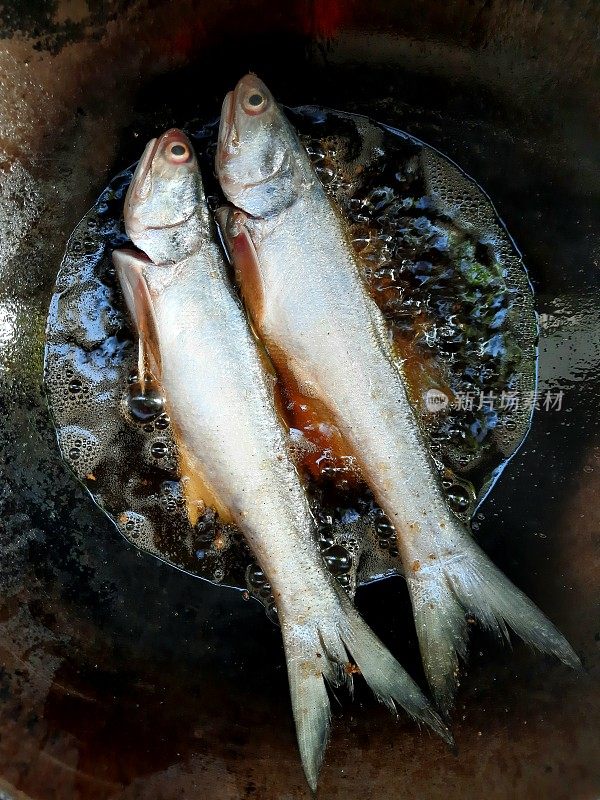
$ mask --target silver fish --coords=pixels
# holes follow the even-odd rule
[[[350,655],[377,697],[393,710],[398,702],[411,716],[426,722],[447,739],[449,734],[420,690],[365,623],[326,570],[316,544],[315,525],[302,483],[290,455],[286,435],[274,403],[274,382],[227,277],[224,257],[218,245],[192,146],[182,132],[173,129],[149,143],[135,173],[125,201],[125,228],[136,246],[145,252],[115,251],[113,257],[126,301],[139,333],[141,345],[140,364],[146,381],[160,386],[175,431],[191,521],[205,503],[217,508],[222,516],[240,528],[271,585],[281,624],[300,753],[307,780],[314,790],[329,729],[330,709],[324,680],[335,686],[351,683]]]
[[[445,708],[451,707],[460,660],[467,652],[466,612],[473,614],[487,630],[507,637],[507,625],[530,644],[576,668],[580,661],[566,640],[525,595],[495,567],[447,505],[443,489],[408,400],[402,370],[392,351],[391,335],[381,313],[364,286],[357,261],[338,212],[327,197],[296,134],[264,84],[255,75],[247,75],[226,97],[223,105],[216,165],[222,189],[237,210],[222,210],[220,216],[243,295],[255,328],[277,367],[291,373],[306,396],[317,398],[327,409],[354,454],[373,493],[394,526],[410,595],[425,670],[436,699]]]

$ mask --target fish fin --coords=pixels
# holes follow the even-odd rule
[[[187,515],[191,526],[195,526],[205,509],[210,508],[217,513],[220,521],[225,524],[233,524],[233,517],[230,511],[220,500],[217,494],[211,487],[200,462],[190,452],[186,446],[177,425],[172,421],[173,434],[177,447],[178,459],[178,470],[186,506]]]
[[[224,206],[217,210],[216,216],[229,256],[234,268],[237,283],[240,289],[243,302],[254,325],[259,329],[264,314],[265,302],[265,293],[256,250],[249,232],[246,226],[246,215],[237,209]]]
[[[351,690],[353,674],[361,674],[380,702],[384,703],[394,714],[400,705],[411,717],[428,725],[448,742],[452,743],[451,735],[418,686],[362,619],[347,596],[336,588],[337,603],[332,612],[314,623],[297,622],[303,615],[291,616],[281,613],[281,624],[286,655],[292,705],[301,759],[307,780],[312,790],[316,790],[317,780],[330,728],[330,706],[325,681],[333,687],[345,685]]]
[[[144,269],[149,261],[138,252],[127,249],[113,251],[112,258],[128,310],[136,327],[139,340],[138,377],[142,386],[153,380],[160,383],[162,370],[157,325],[149,289],[144,274]]]
[[[508,639],[508,627],[520,636],[526,643],[542,652],[554,655],[569,666],[576,669],[580,667],[579,657],[565,638],[525,594],[521,591],[497,568],[466,530],[454,538],[451,556],[433,561],[430,555],[418,569],[407,570],[407,579],[425,671],[435,698],[441,708],[448,710],[452,705],[457,681],[459,658],[465,659],[467,651],[467,627],[465,615],[470,614],[486,629],[502,639]]]
[[[259,350],[273,370],[274,363],[279,383],[276,399],[279,414],[286,428],[295,427],[301,430],[315,448],[302,456],[303,465],[315,478],[321,474],[321,458],[326,451],[335,468],[346,471],[348,479],[358,478],[358,468],[353,466],[353,473],[346,467],[351,459],[351,451],[344,443],[340,433],[326,409],[313,397],[303,394],[293,376],[293,372],[289,367],[289,356],[277,348],[273,342],[264,343],[260,331],[265,305],[264,289],[256,249],[245,223],[247,218],[243,212],[224,205],[215,212],[230,259],[233,263],[237,281]]]
[[[324,679],[329,670],[329,665],[324,663],[322,667],[318,660],[327,660],[317,630],[311,632],[313,636],[307,637],[304,630],[282,624],[282,628],[286,657],[291,699],[299,750],[302,764],[307,781],[312,791],[316,791],[318,777],[328,739],[330,726],[330,705]]]
[[[236,276],[236,282],[240,290],[250,330],[253,336],[266,374],[276,380],[277,374],[273,363],[255,324],[259,326],[264,307],[264,296],[262,280],[259,270],[257,254],[250,236],[245,226],[245,213],[228,206],[221,206],[215,213],[221,235]]]

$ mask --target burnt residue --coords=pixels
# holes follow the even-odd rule
[[[126,10],[129,4],[124,0],[87,0],[80,2],[60,2],[60,0],[8,0],[0,9],[0,38],[27,37],[35,51],[56,54],[66,46],[85,40],[98,40],[102,38],[107,25],[116,21]]]
[[[320,780],[322,798],[377,797],[556,800],[597,796],[600,788],[598,748],[597,504],[600,452],[596,426],[598,343],[597,253],[598,147],[590,125],[597,117],[595,38],[598,9],[587,3],[430,3],[417,14],[414,4],[336,3],[306,2],[273,8],[259,1],[233,4],[173,3],[135,3],[112,20],[51,53],[34,47],[49,30],[14,29],[2,43],[3,93],[0,97],[1,198],[22,165],[37,193],[36,214],[13,208],[9,254],[3,249],[0,293],[2,576],[0,619],[0,789],[10,797],[171,800],[180,796],[291,800],[308,797],[297,757],[280,636],[259,607],[236,594],[215,590],[131,549],[94,506],[60,461],[40,387],[44,323],[50,294],[69,233],[113,174],[140,155],[140,130],[161,129],[194,113],[203,120],[217,115],[222,94],[253,67],[287,105],[314,103],[370,115],[416,135],[451,156],[488,191],[524,252],[541,314],[541,376],[565,389],[564,411],[537,413],[529,438],[484,505],[479,536],[499,565],[559,624],[583,657],[587,672],[578,676],[516,644],[511,653],[475,633],[453,720],[457,757],[402,717],[397,725],[356,679],[356,699],[335,706],[335,730]],[[420,674],[407,596],[400,580],[370,587],[357,597],[366,618],[412,673]]]

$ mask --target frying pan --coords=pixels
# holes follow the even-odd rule
[[[565,394],[561,410],[535,413],[531,433],[483,506],[477,535],[494,560],[563,630],[582,657],[586,671],[579,676],[515,643],[512,652],[475,632],[452,720],[457,753],[402,718],[396,722],[357,681],[356,698],[333,700],[335,723],[318,790],[321,798],[523,799],[586,800],[600,793],[598,559],[600,451],[598,372],[600,356],[598,196],[600,149],[596,126],[599,98],[597,34],[600,6],[588,0],[395,0],[306,0],[174,1],[13,0],[0,8],[0,470],[0,797],[42,800],[171,800],[184,796],[232,800],[309,798],[297,755],[280,634],[258,605],[172,569],[128,545],[80,487],[59,456],[42,387],[44,328],[49,299],[68,235],[111,177],[139,156],[147,135],[191,118],[214,119],[224,94],[246,70],[255,70],[286,105],[315,103],[367,115],[410,132],[448,154],[486,189],[523,252],[534,287],[541,326],[540,376]],[[422,680],[406,590],[400,578],[364,589],[356,599],[366,619],[416,677]]]

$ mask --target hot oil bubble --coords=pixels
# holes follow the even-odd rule
[[[464,512],[469,508],[470,502],[470,497],[465,487],[459,484],[451,484],[446,490],[448,501],[453,510],[460,513]]]
[[[224,580],[225,576],[225,570],[221,567],[216,567],[213,572],[212,578],[215,583],[220,583]]]
[[[159,489],[158,498],[161,506],[168,514],[184,513],[185,509],[185,501],[182,490],[181,484],[175,480],[168,480],[161,483]]]
[[[80,478],[92,474],[101,456],[101,449],[99,440],[90,432],[79,426],[66,426],[59,430],[58,435],[59,443],[62,453]]]
[[[145,387],[143,391],[140,389],[139,384],[134,384],[128,393],[127,398],[127,407],[129,412],[135,421],[140,422],[146,422],[153,421],[163,413],[165,402],[164,398],[158,390],[152,387]]]
[[[165,414],[161,414],[155,422],[155,428],[159,430],[165,430],[169,428],[170,422],[170,418]]]
[[[169,448],[167,443],[162,441],[157,441],[152,444],[150,448],[150,452],[153,457],[157,459],[162,459],[167,456],[169,452]]]
[[[333,533],[329,531],[324,531],[319,538],[319,545],[322,550],[326,550],[334,545],[335,539]]]
[[[396,194],[393,189],[387,186],[375,188],[368,196],[365,201],[368,208],[374,212],[378,212],[390,204],[396,198]]]
[[[247,571],[247,580],[251,588],[260,590],[265,587],[268,583],[267,579],[262,569],[257,565],[251,565]]]
[[[57,300],[57,308],[62,324],[69,335],[88,350],[99,347],[111,336],[116,334],[122,323],[122,315],[112,306],[110,290],[96,278],[75,285],[60,295]]]
[[[153,552],[155,551],[155,547],[153,539],[153,531],[152,526],[146,516],[130,510],[117,514],[116,521],[119,528],[126,538],[132,541],[138,546]]]
[[[310,139],[304,139],[303,143],[312,163],[316,165],[325,158],[325,150],[318,140]]]
[[[381,548],[389,551],[395,549],[396,533],[394,528],[385,515],[381,516],[377,516],[375,520],[374,527],[375,532],[378,538],[378,543]]]
[[[337,576],[349,572],[352,566],[352,559],[348,550],[340,545],[335,545],[323,551],[322,555],[328,569],[332,574]]]

